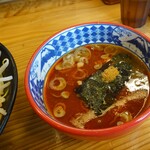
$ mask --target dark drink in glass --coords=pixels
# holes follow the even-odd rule
[[[102,0],[105,4],[110,5],[115,4],[120,2],[120,0]]]
[[[123,24],[136,28],[143,26],[146,22],[148,16],[150,5],[150,0],[121,0],[121,19]]]

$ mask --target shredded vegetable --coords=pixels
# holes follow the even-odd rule
[[[5,109],[3,108],[3,104],[6,100],[6,96],[8,93],[7,87],[10,85],[10,82],[13,78],[13,76],[9,75],[11,76],[4,77],[3,74],[8,66],[9,64],[9,60],[8,58],[4,58],[6,59],[2,60],[2,65],[0,67],[0,118],[2,115],[6,115],[7,113]],[[0,57],[2,53],[0,50]]]

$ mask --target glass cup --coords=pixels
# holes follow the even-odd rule
[[[116,4],[120,2],[120,0],[102,0],[105,4],[109,5]]]
[[[138,28],[144,25],[146,22],[148,16],[150,5],[150,0],[121,0],[121,19],[123,24],[136,28]]]

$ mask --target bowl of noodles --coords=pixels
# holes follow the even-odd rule
[[[110,23],[98,23],[86,23],[73,26],[58,32],[40,45],[31,58],[28,64],[25,75],[25,88],[28,99],[32,107],[39,116],[50,125],[60,131],[75,138],[90,140],[103,140],[117,137],[125,134],[139,126],[144,120],[150,116],[150,96],[149,92],[150,88],[150,39],[139,31],[123,25]]]
[[[16,96],[18,83],[18,77],[16,64],[14,59],[12,55],[9,51],[4,45],[0,43],[0,78],[0,133],[1,135],[9,119],[11,112],[12,111]]]

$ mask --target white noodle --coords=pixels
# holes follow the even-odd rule
[[[5,115],[7,114],[6,110],[5,110],[2,108],[0,108],[0,114]]]
[[[0,85],[0,96],[1,98],[2,94],[4,94],[4,89],[10,85],[10,82],[8,82],[6,83],[4,85],[4,83]]]
[[[13,79],[13,76],[9,75],[11,76],[3,77],[3,75],[2,75],[6,68],[7,68],[9,64],[9,60],[10,59],[6,58],[2,61],[2,66],[0,66],[0,114],[5,115],[7,114],[6,110],[3,108],[2,107],[2,103],[4,103],[6,99],[5,98],[6,94],[7,96],[7,90],[4,94],[4,89],[8,87],[10,84],[10,82],[7,82]],[[2,53],[0,50],[0,57]]]
[[[0,77],[0,82],[9,81],[13,79],[13,77],[11,76],[7,76],[9,77]]]
[[[1,67],[0,68],[0,76],[8,66],[9,64],[9,58],[8,60],[7,58],[3,60],[3,63]]]

